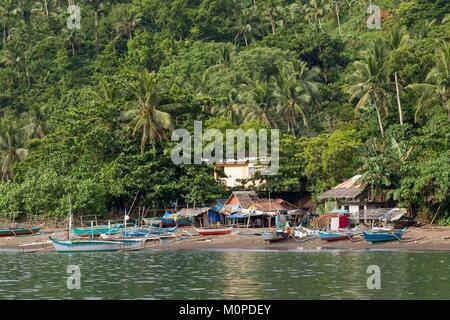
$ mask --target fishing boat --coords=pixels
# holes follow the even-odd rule
[[[39,233],[42,228],[42,226],[31,226],[31,227],[20,225],[12,225],[10,226],[0,226],[0,237],[12,236],[29,235]]]
[[[159,218],[144,218],[143,220],[146,225],[153,226],[160,226],[162,222],[163,221]]]
[[[350,231],[320,231],[318,232],[320,239],[327,241],[335,241],[348,239],[354,236],[356,234]]]
[[[227,227],[229,228],[195,228],[195,229],[199,234],[203,236],[210,235],[223,235],[231,233],[233,229],[232,227]]]
[[[267,232],[263,232],[262,235],[263,240],[269,242],[273,242],[281,240],[288,239],[289,235],[289,233],[280,231],[265,231]]]
[[[397,240],[401,240],[403,234],[406,230],[406,228],[405,228],[401,230],[392,230],[380,228],[375,228],[373,229],[368,231],[364,231],[363,234],[364,239],[369,242],[373,243],[389,241]]]
[[[186,218],[180,218],[176,219],[176,221],[172,218],[173,219],[167,218],[161,218],[161,220],[163,227],[185,226],[190,226],[192,225],[192,221],[190,219]]]
[[[115,224],[117,225],[107,226],[86,227],[84,228],[72,228],[72,231],[79,237],[97,237],[101,235],[102,234],[111,235],[118,234],[121,230],[123,225],[119,224]]]
[[[119,251],[124,247],[124,243],[120,241],[100,240],[77,239],[73,240],[59,240],[54,238],[50,236],[49,238],[56,251],[60,253],[83,252],[97,252],[101,251],[104,252]]]
[[[178,226],[173,226],[175,227],[151,227],[149,230],[151,231],[148,233],[153,234],[157,234],[172,233],[176,231],[177,227]]]
[[[117,241],[123,242],[122,243],[121,251],[122,250],[131,251],[143,249],[145,248],[145,243],[146,239],[121,239]]]
[[[145,237],[149,234],[150,230],[147,228],[134,228],[132,229],[126,229],[122,230],[124,237],[130,238]]]
[[[123,229],[122,232],[124,236],[124,237],[131,238],[142,237],[146,237],[149,235],[156,235],[175,232],[177,228],[177,226],[173,227],[169,227],[165,228],[161,227],[154,227],[144,228],[146,227],[139,228]]]

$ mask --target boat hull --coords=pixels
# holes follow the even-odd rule
[[[60,253],[88,252],[112,252],[121,250],[124,247],[123,242],[115,241],[96,241],[98,240],[88,241],[79,240],[71,241],[70,240],[64,241],[58,240],[50,238],[51,241],[56,251]]]
[[[290,235],[284,232],[265,232],[261,234],[264,241],[273,242],[283,240],[288,238],[289,236]]]
[[[0,237],[14,236],[29,235],[37,233],[43,228],[41,227],[33,227],[29,228],[19,227],[12,227],[10,228],[0,228]]]
[[[349,233],[331,233],[319,232],[319,236],[321,240],[328,241],[338,241],[348,239],[352,237],[353,235]]]
[[[209,229],[196,229],[198,228],[194,229],[201,235],[203,236],[212,235],[223,235],[228,234],[232,232],[233,228],[229,228],[213,229],[215,228]]]
[[[369,242],[373,243],[384,242],[389,241],[400,240],[403,234],[403,232],[399,231],[397,232],[388,232],[384,233],[376,232],[363,232],[364,239]]]
[[[163,227],[167,227],[182,226],[190,226],[192,225],[192,221],[188,219],[182,218],[176,220],[176,221],[172,219],[168,219],[162,218],[161,220]]]

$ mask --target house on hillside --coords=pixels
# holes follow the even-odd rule
[[[257,172],[263,168],[265,168],[255,162],[245,159],[241,161],[226,161],[214,164],[214,176],[215,180],[222,181],[225,185],[227,187],[231,188],[239,186],[244,180],[252,178],[255,174]],[[247,186],[251,185],[256,186],[260,185],[265,182],[262,180],[258,180],[251,183],[247,183]]]
[[[368,187],[361,182],[361,175],[356,175],[322,194],[318,198],[321,200],[325,201],[325,208],[327,212],[333,209],[345,210],[349,212],[352,220],[359,222],[364,220],[364,214],[373,209],[381,208],[382,204],[378,202],[370,200]]]

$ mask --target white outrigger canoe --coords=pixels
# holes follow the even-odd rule
[[[63,253],[78,252],[112,252],[122,250],[139,250],[145,248],[145,239],[132,239],[110,240],[58,240],[50,237],[50,241],[52,242],[53,246],[57,252]]]

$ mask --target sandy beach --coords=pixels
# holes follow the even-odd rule
[[[304,242],[293,239],[285,240],[272,243],[267,243],[262,240],[261,236],[253,235],[245,235],[239,234],[239,231],[244,232],[261,232],[261,229],[239,229],[228,235],[202,236],[198,235],[193,228],[184,228],[176,233],[178,239],[159,243],[155,241],[147,241],[146,249],[151,250],[222,250],[231,249],[254,250],[369,250],[407,250],[430,251],[450,251],[450,239],[450,227],[428,226],[422,227],[412,227],[407,230],[401,242],[395,241],[376,244],[371,244],[365,241],[350,240],[346,240],[331,242],[324,241],[317,238]],[[47,230],[40,234],[30,236],[10,237],[6,237],[0,238],[0,250],[18,250],[21,245],[32,243],[44,243],[48,241],[49,234],[58,230]],[[192,237],[182,237],[188,233],[192,234]]]

